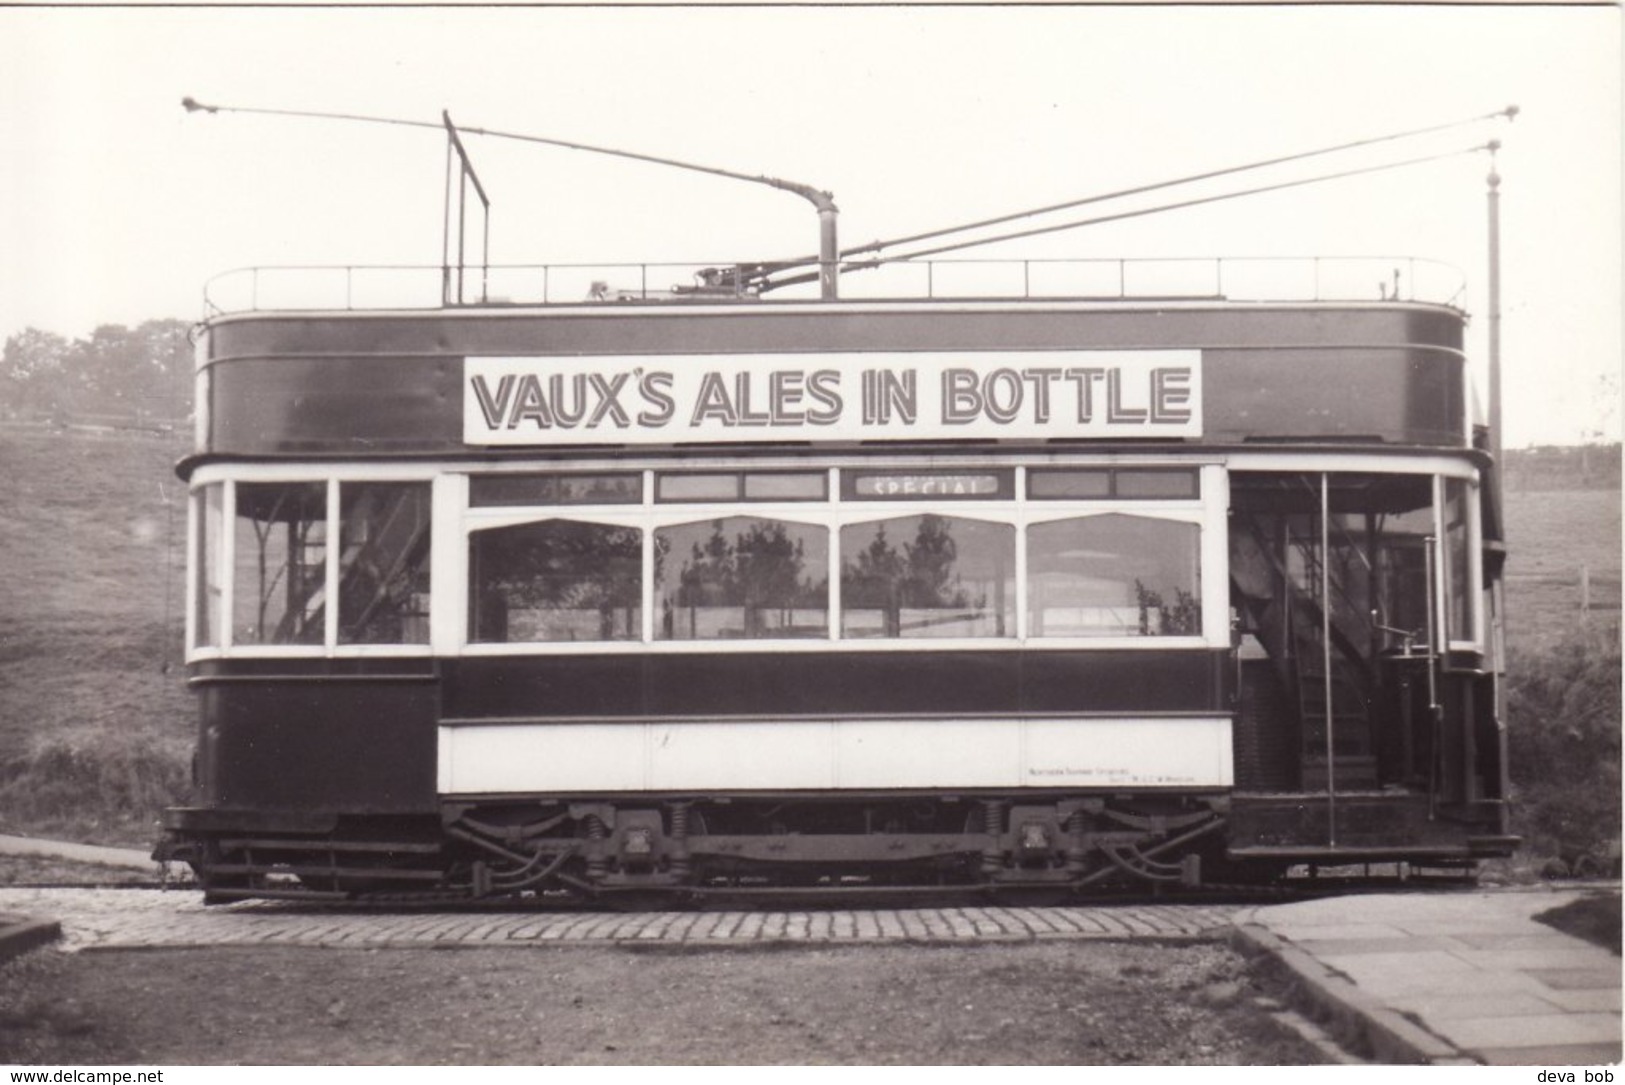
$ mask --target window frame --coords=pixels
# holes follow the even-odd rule
[[[917,496],[848,498],[849,477],[876,472],[872,464],[856,461],[820,468],[828,473],[825,499],[671,501],[657,498],[657,474],[799,473],[795,466],[726,464],[712,469],[692,464],[644,468],[643,504],[472,507],[463,499],[445,551],[453,551],[460,564],[451,579],[434,582],[455,584],[456,600],[440,600],[442,612],[454,612],[456,626],[436,641],[439,653],[482,656],[550,654],[723,653],[775,651],[1158,650],[1228,647],[1228,607],[1215,605],[1217,585],[1224,586],[1226,545],[1224,527],[1229,496],[1222,463],[1208,461],[1109,465],[1124,468],[1188,467],[1198,473],[1197,498],[1027,498],[1027,465],[1000,462],[963,467],[939,462],[899,464],[896,470],[947,475],[998,472],[1010,475],[1009,497],[961,497],[944,503],[941,514],[1009,526],[1015,530],[1014,635],[998,637],[910,638],[842,637],[841,559],[840,532],[852,524],[921,516],[926,511]],[[639,529],[643,546],[643,638],[624,641],[497,643],[471,641],[467,618],[469,536],[474,532],[551,519],[564,519]],[[1191,524],[1197,528],[1202,626],[1200,633],[1162,636],[1028,637],[1027,534],[1028,525],[1115,513]],[[824,529],[827,533],[829,604],[827,637],[667,640],[658,637],[658,602],[654,581],[654,533],[661,528],[744,516]],[[472,470],[451,477],[466,481]],[[582,473],[600,473],[583,464]]]
[[[1434,630],[1433,650],[1440,653],[1483,654],[1490,648],[1483,590],[1482,478],[1474,464],[1465,458],[1436,454],[1390,459],[1352,452],[1311,454],[1262,450],[1229,457],[1226,466],[1227,477],[1262,472],[1401,475],[1428,480],[1431,495],[1429,513],[1432,535],[1436,542],[1429,571],[1435,585],[1434,599],[1425,602]],[[1460,481],[1466,484],[1467,563],[1469,572],[1466,594],[1472,640],[1452,639],[1448,636],[1447,605],[1448,568],[1445,555],[1445,500],[1448,481]]]
[[[932,645],[954,642],[1004,646],[1025,639],[1021,632],[1025,601],[1023,586],[1019,578],[1024,567],[1026,527],[1016,518],[979,514],[968,509],[990,503],[956,498],[944,512],[922,509],[918,497],[910,496],[890,503],[866,498],[851,505],[852,512],[832,529],[833,549],[839,551],[839,538],[846,528],[920,518],[933,515],[1011,529],[1012,632],[1004,636],[960,637],[903,637],[831,636],[845,643],[859,643],[866,645],[901,643]],[[845,600],[840,591],[840,578],[838,572],[832,584],[832,596],[840,601],[840,619],[844,630]],[[839,570],[842,565],[840,551],[832,556],[832,566]],[[884,515],[870,515],[873,509],[885,509]]]
[[[689,516],[672,516],[674,510],[691,508],[664,501],[660,502],[658,511],[650,517],[644,535],[647,611],[647,633],[644,646],[684,644],[714,645],[723,644],[791,645],[836,639],[827,621],[836,613],[839,584],[829,579],[838,550],[838,535],[819,518],[782,515],[761,510],[784,508],[806,509],[812,502],[797,499],[787,506],[754,501],[717,502],[715,508],[731,510],[725,515]],[[826,637],[782,637],[695,639],[661,638],[656,617],[659,602],[654,581],[654,536],[657,531],[694,524],[700,524],[729,519],[748,519],[763,520],[825,531]]]
[[[188,547],[196,562],[186,569],[187,618],[185,635],[187,662],[234,658],[295,659],[387,657],[426,657],[437,653],[445,638],[435,634],[445,608],[447,590],[434,588],[443,581],[445,531],[456,528],[455,516],[447,524],[443,471],[434,468],[358,464],[326,465],[303,469],[289,465],[236,464],[201,466],[189,481]],[[339,599],[342,519],[340,485],[346,483],[419,483],[429,487],[430,545],[429,639],[425,642],[347,643],[339,642]],[[237,643],[234,633],[236,561],[238,543],[237,488],[239,484],[322,485],[325,505],[324,598],[336,604],[324,605],[322,642],[303,644]],[[207,564],[198,553],[201,517],[206,515],[207,493],[211,486],[220,486],[222,531],[214,556],[221,592],[213,613],[217,626],[214,644],[198,644],[197,610]]]
[[[1203,511],[1152,507],[1153,502],[1140,498],[1120,499],[1129,503],[1125,506],[1117,499],[1088,499],[1089,509],[1060,516],[1047,515],[1049,507],[1064,504],[1054,499],[1043,498],[1044,514],[1029,516],[1020,536],[1024,559],[1029,557],[1031,527],[1114,515],[1137,519],[1185,524],[1195,527],[1197,582],[1194,594],[1200,608],[1202,632],[1198,634],[1136,635],[1132,637],[1052,637],[1028,633],[1030,615],[1023,610],[1022,640],[1040,644],[1085,642],[1089,644],[1118,643],[1130,639],[1164,647],[1175,646],[1207,637],[1210,627],[1210,606],[1207,596],[1209,573],[1209,557],[1205,544],[1209,532]],[[1031,598],[1025,582],[1020,593],[1023,602]],[[1030,574],[1030,563],[1024,560],[1024,576]]]

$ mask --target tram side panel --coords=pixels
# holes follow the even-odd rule
[[[438,819],[439,804],[435,778],[436,731],[439,695],[431,667],[421,660],[392,661],[391,673],[338,673],[316,661],[279,661],[271,666],[219,661],[197,667],[193,678],[200,720],[194,764],[194,803],[168,813],[167,823],[175,830],[323,834],[339,830],[341,818]]]
[[[1048,789],[1090,787],[1227,788],[1231,782],[1226,653],[1219,651],[994,651],[696,653],[458,659],[445,663],[445,716],[440,736],[440,791],[452,795],[565,795],[596,792],[698,792],[732,794],[779,790]]]

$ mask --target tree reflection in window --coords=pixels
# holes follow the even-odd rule
[[[1003,637],[1012,635],[1014,624],[1014,526],[930,514],[850,525],[841,530],[842,636],[856,638]]]
[[[1110,637],[1200,635],[1199,530],[1196,524],[1123,514],[1108,514],[1033,525],[1028,530],[1029,635],[1036,637]]]
[[[828,625],[828,533],[822,528],[754,517],[732,517],[668,527],[655,531],[655,587],[660,619],[658,638],[666,640],[827,637]]]
[[[565,520],[549,520],[477,532],[470,536],[472,639],[478,642],[544,642],[641,640],[641,537],[638,529]]]

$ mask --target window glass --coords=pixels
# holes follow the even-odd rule
[[[695,501],[710,500],[735,501],[739,500],[740,476],[736,473],[718,474],[672,474],[658,476],[656,485],[657,499],[661,501]]]
[[[753,517],[732,517],[661,528],[654,535],[655,591],[659,640],[828,637],[828,532],[822,528]]]
[[[1092,470],[1036,470],[1029,472],[1028,479],[1029,496],[1034,499],[1105,498],[1111,495],[1111,475],[1108,469]]]
[[[1378,541],[1374,574],[1376,608],[1380,624],[1411,632],[1415,648],[1425,649],[1428,643],[1427,632],[1435,624],[1428,617],[1427,539],[1434,534],[1433,510],[1428,491],[1423,491],[1430,503],[1407,511],[1386,513],[1378,518]],[[1399,647],[1404,641],[1396,634],[1388,634],[1395,640],[1391,647]]]
[[[1474,640],[1470,606],[1475,587],[1471,582],[1470,549],[1468,518],[1470,507],[1468,499],[1468,483],[1462,479],[1445,479],[1444,529],[1447,595],[1446,600],[1446,617],[1449,640]]]
[[[556,519],[476,532],[470,536],[470,570],[471,640],[479,643],[634,640],[641,639],[641,535],[637,529]]]
[[[1015,529],[1009,525],[928,514],[848,525],[841,530],[841,586],[842,636],[853,638],[1003,637],[1014,636],[1014,577]]]
[[[1028,532],[1028,617],[1030,637],[1111,637],[1201,635],[1199,527],[1194,524],[1121,514],[1110,514],[1032,525]]]
[[[430,483],[341,483],[341,492],[338,643],[427,643],[430,582]]]
[[[769,501],[774,500],[824,500],[827,496],[828,475],[824,472],[806,473],[768,473],[749,473],[744,476],[744,499],[749,500]]]
[[[1198,470],[1193,468],[1130,468],[1122,469],[1093,468],[1089,469],[1035,469],[1029,472],[1028,492],[1031,499],[1096,499],[1113,497],[1128,499],[1196,499],[1200,494]]]
[[[236,483],[236,515],[232,637],[234,645],[321,644],[324,638],[324,600],[326,549],[326,483]]]
[[[1115,471],[1114,478],[1116,497],[1128,498],[1194,499],[1199,496],[1198,472],[1194,469],[1138,469]]]
[[[506,474],[474,475],[470,477],[470,505],[476,507],[522,506],[560,504],[636,504],[642,501],[642,479],[640,473],[596,474]]]
[[[216,483],[205,486],[195,498],[198,529],[194,574],[196,581],[195,645],[200,646],[215,646],[219,645],[220,615],[223,596],[220,562],[220,550],[223,537],[223,484]]]

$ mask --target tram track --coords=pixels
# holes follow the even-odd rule
[[[1265,885],[1213,885],[1145,890],[1139,887],[1094,892],[988,886],[693,887],[658,892],[646,890],[603,891],[589,898],[564,891],[473,899],[458,891],[362,894],[343,899],[291,890],[285,898],[256,898],[259,904],[280,909],[364,914],[397,910],[459,912],[597,912],[625,914],[730,910],[761,912],[792,910],[839,911],[923,908],[996,907],[1020,909],[1171,906],[1248,907],[1365,893],[1471,890],[1479,884],[1471,876],[1348,876],[1309,878]],[[194,881],[127,880],[48,880],[14,883],[12,889],[38,891],[154,892],[178,897],[203,892]],[[256,900],[223,904],[224,910],[240,909]]]

